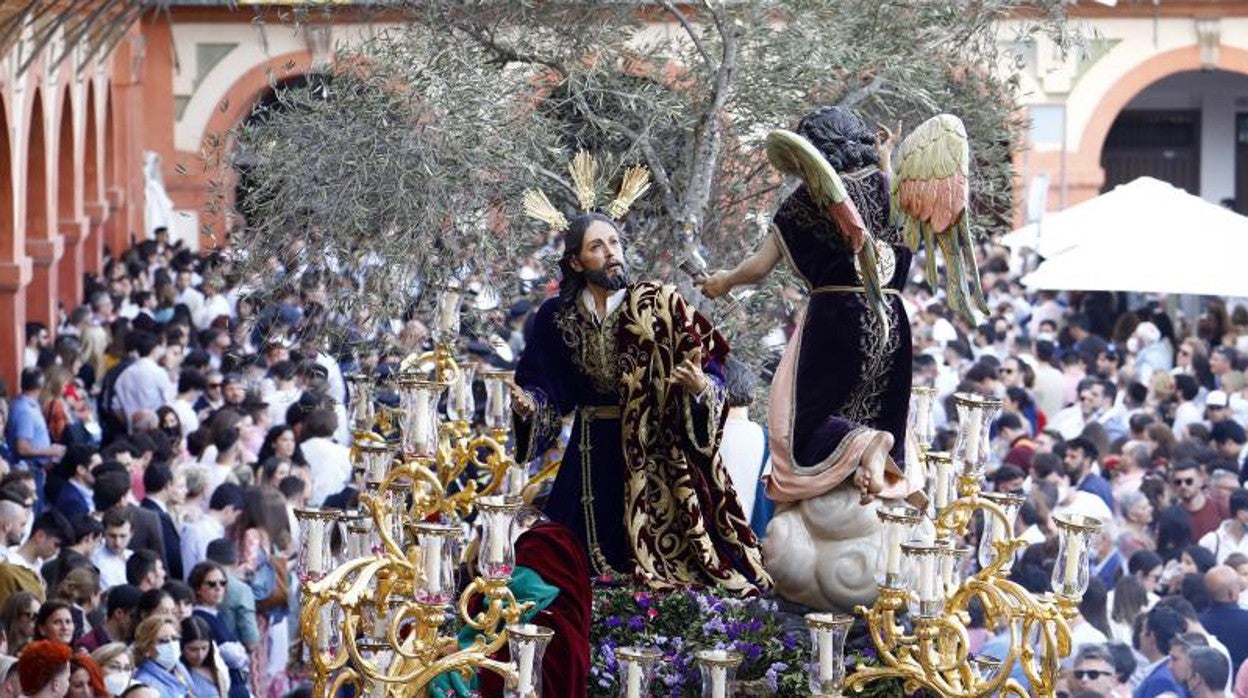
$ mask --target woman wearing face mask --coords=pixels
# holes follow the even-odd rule
[[[110,694],[106,688],[99,668],[91,657],[83,652],[72,656],[70,663],[69,689],[66,698],[109,698]]]
[[[120,696],[131,683],[134,666],[127,647],[123,642],[111,642],[100,647],[90,655],[94,661],[103,670],[103,683],[110,697]]]
[[[228,693],[229,678],[219,669],[213,642],[212,630],[202,617],[193,616],[182,621],[182,662],[191,678],[192,684],[191,689],[196,698],[218,698]]]
[[[162,698],[186,698],[190,693],[191,680],[179,661],[179,631],[169,616],[159,615],[145,619],[136,629],[133,647],[133,657],[137,667],[132,679],[156,690]]]

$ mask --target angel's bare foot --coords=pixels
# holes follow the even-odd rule
[[[888,456],[887,445],[887,439],[877,437],[870,442],[864,451],[854,476],[855,487],[860,491],[860,503],[867,504],[874,500],[875,496],[883,490],[885,484],[884,477],[885,462]]]

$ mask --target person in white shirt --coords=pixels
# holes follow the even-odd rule
[[[194,407],[208,385],[205,376],[197,369],[186,367],[180,371],[177,384],[177,396],[169,405],[177,415],[180,423],[182,437],[184,438],[198,429],[200,424],[199,416]]]
[[[192,569],[206,558],[208,544],[212,541],[224,537],[226,528],[234,523],[240,515],[244,506],[243,488],[233,483],[225,483],[218,486],[211,494],[208,512],[197,520],[184,526],[181,535],[181,550],[184,571]]]
[[[1196,401],[1200,387],[1195,377],[1185,374],[1181,374],[1174,377],[1177,397],[1182,401],[1176,408],[1174,421],[1172,427],[1175,437],[1179,441],[1189,440],[1187,425],[1203,422],[1203,413],[1201,407]]]
[[[312,480],[312,491],[309,504],[316,507],[321,507],[326,497],[342,490],[349,482],[351,475],[350,451],[346,446],[333,442],[332,437],[338,425],[338,418],[334,411],[326,406],[313,411],[305,417],[302,423],[303,440],[300,447],[305,459],[309,464]]]
[[[180,269],[177,274],[175,281],[175,287],[178,291],[177,302],[187,307],[193,319],[197,319],[204,303],[204,295],[194,288],[194,273],[189,269]]]
[[[762,427],[750,420],[749,409],[756,383],[755,378],[743,363],[730,356],[724,367],[724,386],[727,396],[728,413],[724,425],[724,433],[720,448],[720,456],[727,470],[747,521],[751,520],[760,476],[765,464],[763,456],[766,451],[766,434]]]
[[[91,557],[92,563],[99,569],[101,589],[106,589],[127,583],[125,567],[131,552],[128,548],[132,535],[131,513],[127,507],[116,507],[106,512],[103,519],[104,529],[104,545],[97,548]]]
[[[270,367],[269,374],[273,384],[271,389],[262,396],[268,406],[267,408],[271,424],[286,424],[286,416],[290,406],[298,401],[303,391],[295,384],[296,365],[287,359],[276,363]]]
[[[205,277],[201,286],[203,293],[203,303],[196,318],[196,325],[201,330],[208,329],[218,318],[223,316],[228,318],[233,317],[233,312],[227,297],[219,292],[223,284],[219,278],[210,275]]]
[[[1207,533],[1198,540],[1199,545],[1214,553],[1217,563],[1222,565],[1227,557],[1234,553],[1248,554],[1248,503],[1248,490],[1238,489],[1230,494],[1228,504],[1231,517],[1223,521],[1216,529]]]
[[[136,353],[139,358],[131,365],[123,370],[116,379],[114,407],[124,414],[128,423],[137,412],[144,411],[154,412],[174,400],[176,392],[167,372],[158,362],[164,350],[162,340],[155,335],[142,331],[134,331],[126,337],[127,349]]]

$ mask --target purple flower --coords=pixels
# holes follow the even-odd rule
[[[765,673],[765,678],[768,683],[769,690],[774,693],[778,690],[778,683],[779,673],[788,669],[788,665],[783,662],[776,662],[771,664]]]
[[[618,628],[622,623],[621,619],[617,616],[609,616],[605,621],[605,625],[609,628]]]
[[[641,617],[635,616],[629,619],[628,624],[629,629],[636,632],[641,632],[644,628],[644,621]]]

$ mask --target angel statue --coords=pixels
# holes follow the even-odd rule
[[[971,303],[985,312],[966,221],[969,149],[961,121],[947,113],[928,120],[906,138],[899,149],[899,166],[890,188],[889,157],[896,134],[882,127],[882,141],[851,110],[826,106],[802,118],[795,133],[778,129],[767,137],[767,156],[780,171],[801,177],[803,184],[781,204],[761,248],[734,268],[713,273],[701,286],[708,298],[720,297],[738,285],[760,282],[783,257],[806,285],[810,297],[782,358],[771,387],[768,419],[772,470],[765,480],[766,494],[778,505],[763,544],[766,566],[780,595],[816,608],[846,608],[873,600],[878,524],[873,507],[862,506],[877,498],[922,501],[925,496],[902,473],[911,373],[910,328],[899,296],[920,236],[928,244],[928,279],[936,280],[934,248],[944,252],[951,307],[971,316]],[[901,225],[896,225],[889,210],[896,207]]]

